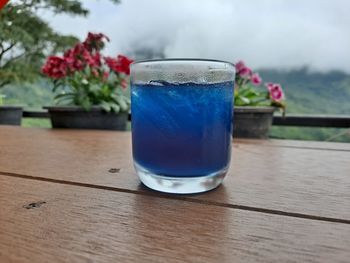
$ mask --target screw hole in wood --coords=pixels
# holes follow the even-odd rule
[[[119,173],[121,169],[119,168],[112,168],[108,170],[110,171],[108,172],[113,173]]]
[[[40,208],[41,206],[42,205],[47,203],[44,201],[38,201],[40,202],[36,202],[30,203],[28,204],[23,206],[23,208],[29,209]]]

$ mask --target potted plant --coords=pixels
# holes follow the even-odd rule
[[[234,101],[235,107],[234,111],[233,134],[234,137],[252,138],[267,138],[271,124],[272,124],[273,114],[276,109],[281,109],[284,115],[286,106],[284,93],[280,84],[274,83],[264,83],[258,73],[253,72],[249,67],[248,68],[242,60],[235,64],[236,72],[234,96]]]
[[[72,48],[68,50],[61,56],[49,56],[41,71],[53,80],[53,89],[57,106],[44,107],[49,111],[53,128],[107,129],[114,130],[125,130],[130,108],[130,99],[126,96],[125,91],[128,85],[128,79],[130,72],[129,66],[133,61],[125,56],[121,55],[115,58],[103,56],[101,52],[109,38],[101,33],[95,34],[90,32],[83,43],[78,43]]]
[[[5,95],[1,94],[0,95],[0,125],[21,125],[21,123],[23,108],[19,106],[6,105],[5,106],[3,100],[4,102]]]

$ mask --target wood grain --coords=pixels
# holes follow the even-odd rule
[[[350,225],[316,221],[233,209],[209,205],[129,193],[125,193],[16,178],[0,175],[0,262],[348,262],[350,255]]]
[[[208,193],[188,197],[195,199],[214,203],[220,205],[229,205],[244,206],[288,213],[297,213],[322,217],[350,220],[350,156],[350,152],[338,150],[332,150],[267,146],[268,142],[256,144],[245,141],[234,145],[231,168],[222,187]],[[145,193],[154,193],[141,186],[132,166],[130,133],[120,132],[56,130],[13,128],[0,128],[0,172],[32,176],[39,179],[52,179],[62,181],[75,182]],[[328,147],[328,144],[317,144],[321,147]],[[109,172],[111,168],[119,170],[117,172]],[[278,140],[271,143],[276,145]]]
[[[350,143],[331,142],[313,141],[297,140],[275,139],[262,140],[252,139],[244,139],[236,138],[235,137],[234,142],[238,144],[250,144],[269,147],[282,147],[297,148],[312,149],[327,150],[350,151]]]

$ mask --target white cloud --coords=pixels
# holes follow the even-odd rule
[[[153,47],[159,50],[164,50],[167,57],[188,57],[213,58],[234,61],[242,59],[255,68],[267,67],[288,69],[306,65],[316,70],[323,70],[337,69],[350,72],[350,17],[347,13],[350,8],[350,1],[344,0],[259,0],[247,0],[243,1],[233,0],[123,0],[121,4],[116,6],[105,0],[85,2],[91,13],[88,19],[61,17],[56,17],[50,21],[59,31],[77,34],[82,38],[89,31],[102,31],[111,37],[111,41],[108,51],[113,53],[129,51],[139,46]]]

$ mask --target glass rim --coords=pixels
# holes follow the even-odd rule
[[[210,59],[192,58],[167,58],[163,59],[153,59],[139,60],[135,61],[130,65],[135,65],[140,64],[147,63],[168,62],[206,62],[225,63],[235,67],[235,64],[232,63],[227,61],[222,60]]]

